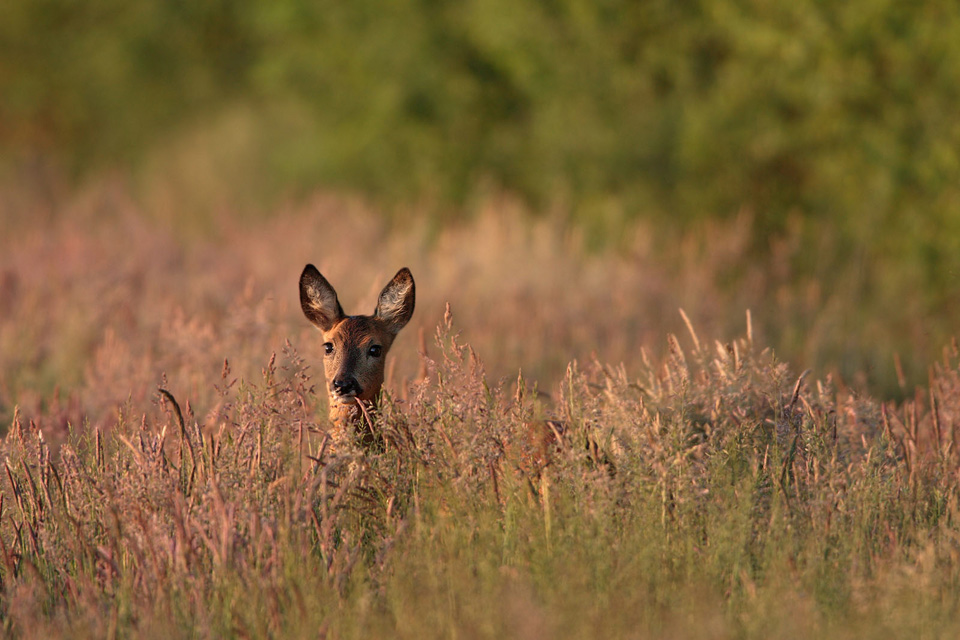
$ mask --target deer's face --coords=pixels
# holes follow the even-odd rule
[[[345,415],[343,411],[344,405],[355,405],[357,400],[374,404],[383,384],[385,358],[398,332],[406,325],[413,313],[415,301],[415,284],[409,269],[401,269],[381,292],[374,313],[369,316],[347,316],[340,305],[335,290],[313,265],[307,265],[300,278],[300,292],[301,306],[306,317],[321,330],[323,337],[323,361],[330,402],[331,416]],[[350,411],[345,414],[354,417],[356,412]]]
[[[328,331],[323,331],[324,368],[331,401],[338,404],[352,403],[358,400],[372,402],[381,389],[384,378],[385,358],[395,336],[387,330],[383,323],[370,316],[354,316],[345,318]]]

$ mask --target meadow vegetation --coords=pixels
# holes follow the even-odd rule
[[[956,637],[960,577],[957,431],[960,424],[960,354],[954,344],[931,366],[928,384],[900,403],[853,392],[821,371],[803,376],[768,349],[762,326],[743,311],[763,302],[761,286],[730,299],[714,278],[733,243],[680,241],[685,263],[658,263],[648,235],[638,232],[632,256],[597,256],[560,223],[503,215],[504,202],[471,222],[439,232],[429,224],[390,229],[360,203],[325,197],[249,224],[222,224],[208,235],[183,238],[144,214],[119,185],[78,195],[53,218],[21,219],[3,242],[0,401],[6,428],[0,484],[0,616],[6,635],[33,637],[756,637]],[[376,422],[389,444],[379,454],[329,446],[317,334],[297,309],[296,278],[307,260],[315,260],[351,309],[372,311],[379,286],[401,263],[410,266],[418,282],[417,312],[391,352],[385,398]],[[539,464],[526,430],[544,416],[564,420],[568,437],[547,465]],[[716,226],[709,233],[738,239],[737,227]]]
[[[339,1],[9,0],[0,3],[0,595],[1,635],[16,637],[636,638],[957,637],[960,632],[960,354],[956,342],[960,256],[960,13],[943,0],[768,3],[753,0]],[[372,312],[379,287],[403,265],[417,278],[416,314],[391,351],[376,427],[385,434],[385,450],[363,452],[329,442],[318,335],[299,310],[296,279],[306,263],[317,264],[350,312]],[[545,418],[563,420],[565,437],[545,463],[528,429]]]

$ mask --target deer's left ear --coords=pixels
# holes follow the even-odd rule
[[[383,289],[379,296],[377,307],[374,316],[386,323],[389,331],[395,335],[408,323],[413,314],[415,305],[415,284],[411,272],[406,268],[402,268]]]

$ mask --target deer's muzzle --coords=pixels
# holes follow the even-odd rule
[[[362,389],[356,379],[351,376],[336,376],[331,384],[332,395],[336,397],[341,402],[350,400],[362,394]]]

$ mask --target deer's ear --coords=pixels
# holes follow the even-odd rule
[[[315,325],[323,331],[328,331],[345,316],[334,289],[319,271],[311,264],[307,264],[300,277],[299,286],[301,307],[306,317]]]
[[[387,329],[395,335],[408,323],[413,314],[415,305],[415,284],[411,272],[406,268],[402,268],[383,289],[379,296],[377,307],[374,316],[387,324]]]

